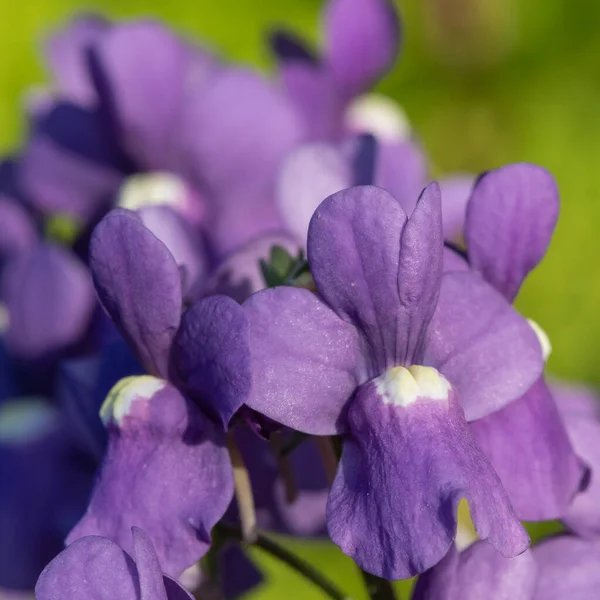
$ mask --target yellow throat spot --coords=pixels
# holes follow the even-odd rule
[[[100,409],[100,416],[104,424],[107,425],[111,422],[122,425],[124,418],[129,415],[134,403],[141,400],[148,400],[157,392],[165,387],[166,383],[164,380],[148,375],[142,376],[132,376],[124,378],[117,382],[109,392]]]
[[[178,176],[165,172],[154,172],[147,174],[141,174],[130,176],[121,187],[118,199],[118,206],[131,210],[136,210],[148,206],[181,206],[185,201],[187,191],[184,183]]]
[[[367,94],[359,97],[351,103],[345,114],[345,121],[348,128],[352,131],[359,133],[371,133],[381,141],[403,141],[409,138],[411,130],[409,120],[401,106],[390,98],[377,94]]]
[[[447,400],[450,387],[449,383],[435,368],[416,365],[408,367],[392,367],[375,380],[376,389],[385,404],[392,404],[403,407],[408,406],[416,402],[418,398],[423,398],[442,401]]]
[[[455,541],[455,545],[458,550],[461,551],[467,548],[479,539],[471,518],[469,506],[467,500],[463,498],[459,503],[457,513],[457,528]]]
[[[531,319],[527,319],[529,324],[535,333],[537,337],[540,344],[544,361],[547,361],[552,351],[552,347],[548,336],[538,323]]]

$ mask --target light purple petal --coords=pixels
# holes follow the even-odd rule
[[[252,390],[246,404],[262,414],[289,427],[317,435],[329,435],[344,427],[340,417],[344,406],[360,381],[366,376],[357,333],[354,327],[341,319],[315,294],[305,289],[286,287],[280,287],[257,292],[244,303],[250,327],[248,336],[251,354]]]
[[[452,389],[446,390],[447,398],[433,399],[422,395],[404,406],[382,395],[380,382],[372,381],[359,389],[348,410],[349,434],[345,437],[342,456],[327,508],[328,528],[331,539],[364,570],[387,579],[404,579],[425,571],[443,558],[455,538],[457,523],[456,510],[462,497],[468,501],[478,535],[506,556],[515,556],[523,552],[529,544],[528,536],[517,519],[499,479],[471,436],[462,410]]]
[[[167,377],[171,344],[179,325],[182,306],[182,285],[180,273],[174,258],[165,245],[144,226],[137,214],[121,209],[116,209],[104,218],[94,231],[90,245],[90,266],[100,301],[124,336],[135,350],[146,368],[152,373]]]
[[[24,359],[47,358],[57,352],[63,351],[81,341],[91,323],[95,302],[92,283],[86,268],[74,255],[59,247],[40,243],[36,248],[11,260],[3,274],[1,295],[8,309],[9,323],[6,333],[6,344],[12,353]]]
[[[324,17],[325,41],[326,45],[324,53],[325,60],[343,96],[349,98],[366,90],[390,69],[399,51],[400,33],[400,26],[393,4],[387,0],[331,0],[327,5]]]
[[[600,587],[600,544],[599,540],[589,541],[582,540],[572,536],[560,536],[544,541],[532,550],[539,569],[538,583],[533,600],[589,600],[595,597]]]
[[[98,15],[82,15],[76,17],[64,28],[54,33],[44,42],[44,55],[47,60],[60,90],[61,94],[78,103],[90,106],[96,100],[95,91],[89,77],[88,52],[110,29],[109,21]]]
[[[341,318],[354,324],[365,339],[372,364],[372,375],[377,375],[387,367],[396,363],[397,329],[399,308],[398,293],[398,274],[402,235],[407,218],[397,202],[387,191],[371,186],[361,186],[339,192],[326,199],[319,207],[311,220],[308,236],[308,259],[317,288],[327,303]]]
[[[250,353],[248,339],[248,322],[243,308],[234,300],[225,296],[213,296],[199,301],[184,313],[180,329],[173,350],[175,368],[178,376],[191,398],[226,429],[231,418],[246,400],[250,392],[251,379],[250,366]]]
[[[221,294],[228,295],[241,304],[253,293],[266,287],[260,266],[260,260],[268,261],[273,247],[277,246],[283,248],[293,256],[297,255],[300,248],[292,238],[282,234],[274,234],[260,237],[248,243],[224,260],[212,274],[203,290],[204,295]]]
[[[286,159],[279,174],[277,192],[277,202],[286,226],[305,247],[310,220],[320,203],[329,196],[352,185],[352,176],[349,163],[344,153],[335,145],[320,142],[302,145]]]
[[[552,386],[554,396],[562,416],[570,439],[577,454],[581,459],[591,470],[591,475],[588,487],[581,493],[577,495],[563,520],[566,526],[577,534],[583,537],[596,537],[600,535],[600,401],[594,392],[581,388],[562,386]]]
[[[37,240],[37,234],[33,221],[24,208],[17,202],[5,197],[0,194],[0,270],[4,261],[12,255],[23,252],[32,248]]]
[[[532,551],[528,551],[517,557],[508,559],[504,557],[484,541],[478,541],[460,554],[454,547],[437,565],[419,577],[411,599],[414,600],[533,600],[538,570]]]
[[[139,595],[136,568],[134,561],[118,545],[106,538],[95,536],[89,536],[75,541],[56,557],[44,570],[40,576],[35,589],[36,600],[56,600],[60,598],[69,598],[69,600],[113,600],[117,598],[124,600],[139,600]]]
[[[541,375],[544,363],[538,338],[527,321],[519,315],[501,295],[477,275],[471,272],[450,272],[443,276],[439,301],[427,334],[424,362],[438,369],[455,387],[468,422],[488,415],[522,396]]]
[[[140,600],[167,600],[163,577],[159,561],[151,541],[143,530],[137,527],[133,527],[132,531],[134,548],[134,552],[139,579],[140,593]]]
[[[453,242],[458,242],[462,240],[464,233],[467,204],[474,186],[475,180],[473,176],[467,175],[452,175],[442,178],[439,182],[442,195],[442,205],[444,236],[445,239]]]
[[[137,211],[144,226],[156,236],[168,249],[178,265],[183,271],[183,289],[186,299],[195,290],[201,288],[207,275],[208,261],[203,247],[200,233],[187,221],[170,207],[164,206],[146,206]]]
[[[223,515],[232,498],[233,490],[232,470],[224,438],[200,412],[197,407],[166,382],[149,376],[122,379],[109,394],[101,412],[109,429],[109,444],[87,512],[68,537],[69,542],[81,537],[98,534],[108,537],[128,551],[132,548],[130,530],[134,526],[144,529],[152,541],[164,571],[175,578],[205,554],[210,546],[210,530]]]
[[[275,178],[284,158],[301,139],[302,132],[297,113],[287,98],[268,82],[250,71],[228,69],[211,79],[211,84],[195,89],[188,99],[188,111],[185,118],[186,130],[182,132],[185,153],[194,181],[214,204],[208,210],[207,235],[217,256],[221,258],[261,234],[281,230],[281,220],[276,208],[274,197]]]
[[[544,169],[533,164],[521,163],[503,167],[485,174],[477,182],[468,203],[466,216],[465,235],[471,266],[477,270],[511,302],[516,296],[525,277],[542,259],[547,249],[558,217],[559,197],[557,186],[552,176]]]
[[[471,423],[471,431],[494,468],[508,493],[516,513],[521,520],[534,521],[545,521],[559,518],[565,515],[569,506],[579,489],[586,470],[575,454],[551,394],[543,378],[540,378],[524,396],[491,415]]]

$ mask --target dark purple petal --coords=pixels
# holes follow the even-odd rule
[[[471,272],[450,272],[443,275],[440,295],[436,310],[427,333],[424,363],[434,366],[450,381],[457,391],[468,422],[488,415],[522,396],[542,374],[544,363],[539,341],[532,328],[499,293],[477,275]]]
[[[338,192],[325,200],[318,208],[311,221],[308,236],[308,259],[317,288],[327,303],[341,318],[354,324],[365,338],[372,367],[372,375],[376,375],[396,363],[399,313],[403,310],[398,301],[398,274],[402,235],[407,218],[396,200],[387,191],[371,186],[361,186]]]
[[[546,252],[557,220],[559,208],[559,193],[553,177],[544,169],[535,165],[521,163],[503,167],[487,173],[477,181],[467,206],[465,237],[472,267],[481,272],[484,277],[510,301],[514,300],[525,277],[541,260]]]
[[[427,570],[443,558],[456,536],[458,503],[463,498],[467,499],[478,535],[506,556],[516,556],[527,548],[530,540],[515,515],[500,481],[470,433],[454,391],[435,371],[422,367],[411,367],[412,372],[399,366],[361,387],[349,407],[348,416],[349,434],[345,437],[342,456],[327,508],[328,528],[331,539],[366,571],[388,579],[404,579]]]
[[[176,261],[165,245],[143,225],[139,217],[130,211],[116,209],[103,219],[93,233],[90,245],[90,266],[97,292],[101,302],[117,326],[134,349],[149,372],[166,377],[168,373],[169,355],[172,341],[179,326],[182,307],[182,285],[180,273]]]
[[[166,206],[147,206],[138,210],[138,214],[144,226],[156,236],[168,249],[178,265],[183,271],[183,290],[186,297],[195,289],[201,288],[206,277],[208,266],[208,259],[202,246],[200,233],[187,221],[170,207]]]
[[[95,302],[92,283],[86,268],[74,255],[59,247],[41,244],[34,249],[11,260],[2,278],[2,296],[8,309],[9,321],[6,337],[6,344],[11,353],[25,359],[48,358],[81,341],[90,324]]]
[[[560,536],[544,541],[532,550],[539,569],[538,581],[534,600],[588,600],[595,597],[600,587],[600,544],[599,540],[589,541],[582,540],[572,536]]]
[[[226,429],[234,413],[239,409],[249,396],[251,383],[250,362],[250,353],[248,339],[248,321],[243,308],[234,300],[225,296],[213,296],[197,302],[184,313],[180,329],[174,346],[173,360],[178,379],[181,380],[190,397],[204,410]]]
[[[233,492],[232,470],[223,434],[219,433],[197,408],[166,382],[149,376],[125,378],[113,388],[100,411],[109,429],[109,445],[87,513],[69,535],[69,542],[81,537],[98,534],[108,537],[128,551],[132,549],[130,530],[133,525],[144,529],[154,544],[163,570],[175,577],[205,554],[210,546],[210,530],[222,516],[231,500]]]
[[[31,249],[37,241],[37,233],[33,221],[24,208],[17,202],[4,197],[0,193],[0,271],[6,259],[13,255]]]
[[[326,45],[324,53],[327,64],[344,97],[349,98],[366,90],[391,68],[399,50],[400,34],[400,26],[393,4],[387,0],[331,0],[327,6],[324,18]]]
[[[182,132],[184,147],[195,183],[207,191],[207,195],[213,202],[208,219],[206,232],[216,254],[222,257],[261,234],[281,230],[281,221],[274,202],[275,177],[283,159],[300,140],[302,132],[296,111],[284,95],[269,83],[250,71],[229,69],[211,79],[211,84],[195,89],[188,100],[188,112],[185,119],[186,129]]]
[[[220,294],[226,295],[241,303],[247,299],[252,293],[265,288],[266,284],[260,266],[260,260],[268,261],[273,247],[280,247],[288,251],[290,255],[295,256],[299,250],[299,246],[292,238],[282,234],[274,234],[260,237],[250,242],[225,259],[212,274],[202,291],[205,295]]]
[[[583,537],[596,537],[600,535],[600,401],[593,391],[582,388],[552,385],[552,390],[563,419],[570,439],[576,453],[591,470],[591,475],[588,487],[576,496],[571,506],[563,519],[566,526],[577,534]]]
[[[510,498],[516,513],[521,520],[534,521],[545,521],[559,518],[565,515],[569,506],[579,489],[586,470],[575,454],[551,394],[543,378],[540,378],[524,396],[498,411],[471,423],[471,431],[500,478]]]
[[[419,576],[411,600],[533,600],[538,571],[533,552],[528,551],[517,557],[508,559],[504,557],[487,543],[479,541],[460,554],[454,547],[435,567]]]
[[[95,91],[90,80],[88,69],[88,52],[110,29],[110,25],[107,20],[98,15],[82,15],[76,17],[64,28],[54,33],[44,42],[44,55],[48,63],[61,94],[78,103],[90,106],[96,100]]]
[[[341,319],[316,295],[303,288],[279,287],[258,292],[250,297],[244,304],[250,326],[248,337],[251,355],[252,389],[246,404],[256,411],[291,428],[318,435],[329,435],[344,427],[340,419],[343,408],[357,386],[366,376],[357,333],[354,327]]]
[[[454,242],[458,242],[462,240],[464,233],[467,204],[474,186],[475,181],[473,176],[465,175],[452,175],[443,178],[439,181],[442,195],[442,210],[443,216],[444,238]]]

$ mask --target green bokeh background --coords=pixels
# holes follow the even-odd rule
[[[428,151],[437,174],[458,171],[477,172],[509,162],[530,161],[543,165],[555,175],[561,191],[563,213],[547,258],[528,280],[517,301],[523,313],[539,322],[549,335],[554,349],[549,364],[550,371],[559,377],[600,385],[598,361],[600,272],[597,268],[600,216],[599,170],[600,164],[600,2],[589,0],[399,0],[404,20],[404,46],[401,60],[379,88],[400,102]],[[229,58],[269,69],[273,66],[264,43],[264,32],[275,24],[284,24],[318,42],[320,0],[174,0],[170,3],[156,0],[108,0],[88,4],[74,0],[0,0],[0,151],[15,149],[27,126],[19,107],[26,89],[45,83],[46,76],[39,52],[44,33],[78,10],[96,10],[116,18],[147,16],[162,18],[190,37],[199,37]],[[311,562],[327,571],[343,588],[357,598],[364,597],[358,576],[349,560],[327,544],[295,542],[294,547]],[[312,587],[270,560],[262,561],[271,579],[269,587],[253,596],[262,598],[320,598]]]

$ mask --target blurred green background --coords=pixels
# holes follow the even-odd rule
[[[436,174],[458,171],[479,172],[508,162],[531,161],[547,167],[558,180],[562,198],[562,214],[548,257],[528,281],[518,300],[521,310],[547,330],[554,347],[549,370],[559,377],[600,385],[598,358],[600,331],[600,273],[595,262],[598,255],[600,216],[600,188],[596,169],[600,168],[600,3],[591,0],[399,0],[404,24],[404,45],[401,58],[379,89],[399,100],[430,155]],[[39,50],[43,34],[78,10],[99,11],[116,18],[153,16],[163,19],[189,36],[202,39],[229,58],[269,69],[273,67],[264,42],[264,33],[274,24],[286,24],[318,43],[321,0],[230,0],[210,1],[107,0],[90,4],[73,0],[29,0],[25,2],[0,1],[0,152],[15,148],[27,125],[19,107],[25,91],[47,80]],[[326,544],[294,544],[302,554],[329,573],[346,591],[363,598],[359,576],[346,558]],[[255,594],[256,598],[318,598],[312,587],[269,560],[264,563],[272,581],[268,589]]]

